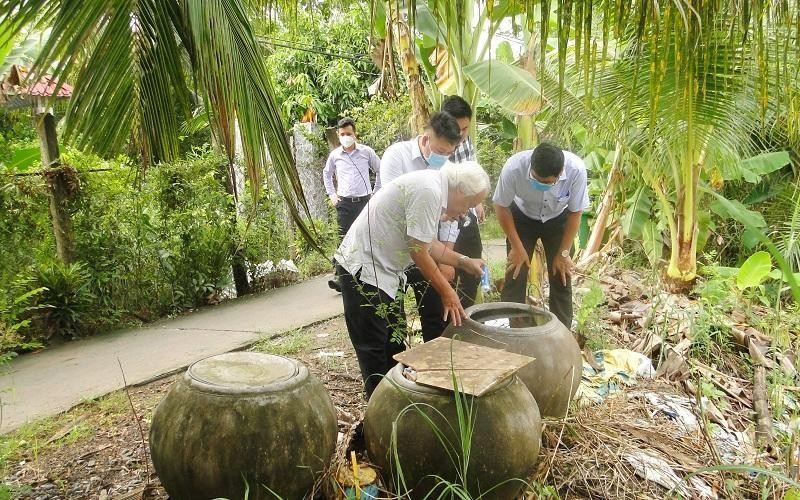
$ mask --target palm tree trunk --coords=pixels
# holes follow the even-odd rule
[[[227,210],[231,226],[231,232],[229,240],[231,257],[231,267],[237,298],[251,292],[245,258],[241,246],[238,241],[237,232],[238,208],[237,209],[236,173],[235,164],[231,163],[223,167],[225,175],[224,187],[226,192],[230,195]]]
[[[229,244],[231,260],[231,270],[237,297],[249,294],[251,290],[246,265],[246,261],[239,241],[237,228],[238,218],[238,199],[236,175],[237,123],[235,119],[231,119],[225,111],[225,106],[218,106],[217,125],[216,129],[220,135],[212,134],[212,145],[219,151],[223,152],[227,160],[226,164],[220,166],[220,172],[222,179],[222,185],[230,200],[226,209],[227,214],[230,225]]]
[[[682,169],[680,182],[677,187],[677,198],[675,218],[677,233],[676,244],[672,248],[667,274],[676,284],[689,284],[696,278],[697,264],[696,252],[698,231],[697,216],[697,188],[700,168],[699,164],[686,166]]]
[[[41,158],[43,166],[43,174],[45,178],[48,191],[49,207],[56,246],[57,256],[60,262],[66,265],[74,262],[74,239],[70,211],[70,203],[77,179],[71,174],[72,170],[60,164],[60,156],[56,131],[56,121],[52,113],[35,113],[34,121],[40,143]]]
[[[397,38],[396,47],[408,84],[408,92],[412,107],[412,128],[415,133],[421,134],[428,122],[431,113],[421,74],[421,70],[416,58],[413,42],[408,25],[395,10],[392,2],[387,2],[387,6],[392,15],[394,30]]]

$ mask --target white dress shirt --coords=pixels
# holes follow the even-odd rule
[[[538,191],[531,186],[530,181],[532,150],[526,150],[511,156],[504,165],[499,177],[493,199],[499,206],[508,207],[513,203],[529,218],[545,222],[558,216],[566,210],[573,212],[582,212],[589,207],[586,167],[582,159],[571,152],[564,151],[564,167],[556,184],[549,191]]]
[[[419,147],[420,135],[410,140],[398,142],[389,146],[384,153],[381,163],[381,181],[386,185],[402,175],[415,171],[424,170],[430,168]],[[438,240],[445,242],[455,242],[459,233],[458,221],[443,221],[438,232]]]
[[[339,197],[353,198],[367,196],[373,192],[369,176],[369,169],[376,173],[375,192],[379,189],[381,184],[380,173],[380,160],[372,148],[368,146],[356,143],[353,151],[347,152],[340,146],[333,150],[329,155],[323,170],[323,180],[328,197],[336,193]],[[334,173],[336,178],[336,188],[334,188]]]

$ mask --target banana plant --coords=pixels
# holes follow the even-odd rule
[[[490,98],[504,96],[501,106],[510,104],[514,107],[532,108],[537,97],[537,84],[534,78],[523,70],[502,61],[490,60],[491,50],[495,35],[503,22],[524,12],[523,3],[510,0],[490,0],[485,3],[464,1],[428,0],[424,2],[411,2],[409,9],[413,28],[418,34],[416,46],[417,59],[425,70],[430,98],[436,109],[440,103],[442,95],[458,94],[474,107],[477,101],[479,88],[492,91]],[[510,96],[504,94],[501,89],[495,90],[490,81],[508,90],[514,87]],[[492,78],[492,70],[504,73]],[[509,82],[502,75],[510,75],[515,79]],[[523,100],[525,105],[512,104],[515,100]]]
[[[778,74],[789,74],[797,69],[797,53],[781,44],[766,44],[766,40],[787,40],[787,26],[781,22],[768,23],[764,18],[735,22],[731,13],[712,9],[682,10],[683,2],[670,2],[649,13],[654,17],[642,18],[637,30],[618,33],[616,55],[605,66],[601,62],[591,69],[587,85],[583,64],[567,66],[563,80],[572,95],[581,97],[577,102],[564,101],[562,112],[587,125],[602,142],[622,145],[623,177],[642,181],[629,199],[622,225],[629,237],[642,238],[654,250],[661,231],[650,221],[656,213],[667,232],[670,253],[666,271],[667,278],[682,288],[692,283],[697,269],[697,252],[703,242],[708,213],[700,208],[709,205],[719,215],[726,215],[726,205],[712,202],[703,186],[719,189],[725,182],[739,179],[756,183],[761,176],[789,163],[786,153],[764,153],[758,138],[763,128],[779,129],[788,146],[800,144],[796,126],[798,120],[795,102],[800,94],[795,78],[777,79]]]

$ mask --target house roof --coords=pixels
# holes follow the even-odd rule
[[[10,70],[6,77],[0,81],[0,102],[8,100],[29,97],[50,97],[55,95],[56,98],[68,98],[72,95],[73,87],[64,83],[56,90],[57,83],[53,77],[48,75],[43,76],[37,81],[31,84],[27,82],[30,74],[29,70],[12,65]]]

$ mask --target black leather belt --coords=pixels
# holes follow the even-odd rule
[[[342,200],[351,201],[349,202],[356,203],[369,200],[369,199],[371,195],[365,195],[367,196],[357,197],[338,197]]]

